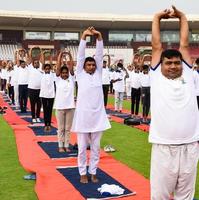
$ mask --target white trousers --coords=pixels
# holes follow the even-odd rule
[[[15,105],[18,106],[19,106],[19,86],[18,85],[14,85],[14,95]]]
[[[115,91],[115,110],[118,111],[118,110],[121,111],[122,110],[123,102],[124,92],[121,92]]]
[[[78,146],[78,164],[79,174],[82,175],[86,175],[87,173],[87,147],[90,142],[90,154],[89,167],[88,172],[91,174],[95,175],[98,166],[100,155],[100,143],[101,137],[103,132],[95,132],[91,133],[79,133],[77,134]]]
[[[188,144],[180,145],[166,145],[154,144],[152,145],[151,160],[151,172],[150,176],[151,188],[151,200],[168,200],[171,194],[174,193],[174,200],[193,200],[194,195],[195,191],[195,186],[197,170],[197,165],[199,157],[199,146],[198,142]]]

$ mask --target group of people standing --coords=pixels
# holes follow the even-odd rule
[[[59,151],[70,151],[69,146],[69,134],[71,130],[77,133],[78,149],[78,165],[80,177],[80,182],[86,184],[89,180],[87,174],[87,159],[86,150],[89,142],[91,151],[88,171],[91,175],[91,181],[95,183],[98,182],[97,174],[97,166],[99,161],[100,141],[103,131],[110,128],[110,124],[105,109],[107,102],[108,85],[112,82],[115,93],[115,111],[122,111],[122,102],[125,89],[124,79],[130,79],[131,87],[132,115],[137,117],[139,102],[141,94],[147,98],[143,101],[145,106],[143,116],[145,121],[149,111],[149,106],[151,103],[151,120],[149,136],[149,142],[152,143],[150,180],[151,182],[151,200],[167,200],[173,195],[175,200],[192,200],[194,196],[197,167],[199,156],[199,113],[197,105],[199,93],[198,92],[198,80],[199,72],[198,68],[193,73],[192,64],[193,64],[188,50],[189,44],[189,29],[187,20],[185,14],[178,10],[173,6],[170,8],[155,14],[152,24],[152,60],[149,73],[149,66],[142,65],[142,73],[137,66],[132,70],[130,69],[126,70],[121,62],[117,63],[117,68],[109,79],[109,71],[106,67],[106,62],[103,63],[103,42],[101,33],[92,27],[90,27],[83,32],[80,42],[78,50],[76,72],[76,78],[78,85],[77,101],[75,106],[74,97],[74,72],[72,63],[62,64],[59,59],[56,73],[52,73],[50,64],[44,64],[42,69],[38,61],[33,61],[28,65],[21,59],[20,64],[14,67],[18,72],[18,87],[21,112],[26,112],[27,96],[29,90],[32,116],[33,122],[38,121],[39,117],[41,104],[40,99],[41,96],[44,110],[45,129],[49,130],[51,119],[52,108],[54,97],[58,127],[58,131]],[[180,28],[180,37],[179,50],[171,49],[163,50],[160,34],[160,20],[169,18],[175,18],[179,20]],[[94,57],[85,57],[86,39],[87,36],[96,36],[96,52]],[[4,72],[1,69],[1,78]],[[3,88],[6,87],[3,80]],[[198,59],[195,64],[199,64]]]
[[[108,96],[110,89],[111,84],[113,84],[114,95],[115,99],[114,108],[116,112],[122,112],[124,96],[128,97],[127,98],[127,99],[131,99],[131,114],[132,118],[139,118],[139,112],[140,100],[142,100],[142,122],[144,123],[148,123],[148,117],[150,106],[150,83],[149,70],[150,66],[147,65],[143,63],[144,64],[138,65],[129,65],[126,69],[124,66],[122,61],[120,60],[115,67],[115,68],[110,70],[108,65],[106,61],[103,62],[103,68],[102,79],[103,83],[104,101],[105,107],[107,106],[108,98]]]

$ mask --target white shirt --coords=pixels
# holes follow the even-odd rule
[[[69,77],[69,78],[65,80],[60,77],[57,77],[55,82],[56,84],[56,91],[54,107],[56,109],[70,109],[75,108],[74,95],[74,83],[75,85],[74,77],[70,76]]]
[[[111,81],[110,76],[110,72],[108,67],[104,68],[102,70],[102,84],[105,85],[109,85],[110,83],[110,79]]]
[[[7,74],[6,76],[7,72],[7,69],[3,69],[2,67],[1,72],[1,79],[6,79],[6,78]]]
[[[14,67],[14,68],[11,81],[11,85],[12,85],[15,86],[13,85],[18,85],[18,80],[19,68],[16,64]]]
[[[28,85],[29,71],[29,70],[27,66],[25,68],[19,67],[18,72],[18,85]]]
[[[78,92],[76,108],[73,120],[71,131],[79,133],[83,133],[103,131],[111,127],[105,111],[103,95],[102,84],[102,76],[103,54],[103,41],[98,41],[97,39],[96,48],[95,58],[96,64],[96,68],[95,73],[91,75],[85,72],[83,68],[84,63],[85,59],[85,55],[86,41],[81,39],[78,50],[77,61],[77,71]]]
[[[6,73],[6,77],[7,83],[11,84],[11,86],[14,86],[10,83],[12,82],[13,71],[14,72],[12,69],[11,71],[7,71]]]
[[[129,75],[127,79],[126,77],[126,83],[131,83],[131,79],[130,75],[132,71],[128,69],[127,68],[128,75]]]
[[[122,80],[114,82],[113,85],[113,89],[118,92],[124,92],[125,90],[125,81],[126,71],[125,73],[122,69],[119,73],[119,71],[116,71],[113,73],[112,80],[121,79],[122,79]]]
[[[31,63],[28,67],[29,73],[28,84],[28,88],[33,89],[40,89],[41,87],[41,80],[43,72],[42,72],[40,68],[34,68]]]
[[[199,96],[199,71],[194,70],[193,72],[194,74],[194,80],[196,92],[196,96]]]
[[[150,77],[149,73],[147,74],[141,73],[140,76],[140,83],[141,87],[150,87]]]
[[[140,73],[137,73],[133,71],[130,73],[131,83],[131,87],[137,89],[141,87],[140,82]]]
[[[162,75],[160,65],[155,71],[151,70],[150,74],[151,86],[151,121],[149,138],[149,142],[153,143],[162,144],[180,144],[191,143],[199,140],[199,115],[195,93],[193,74],[192,70],[183,62],[183,73],[181,77],[175,80],[168,79]]]
[[[56,77],[55,73],[49,72],[51,73],[47,74],[43,73],[41,77],[41,84],[40,93],[40,97],[45,98],[54,98],[55,96],[55,84],[54,86],[55,80],[55,75]]]

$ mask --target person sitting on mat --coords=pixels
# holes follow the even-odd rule
[[[102,36],[100,32],[96,30],[92,27],[90,27],[84,31],[79,45],[77,57],[77,63],[76,76],[78,84],[78,91],[76,108],[73,122],[72,127],[72,131],[77,133],[78,147],[78,166],[80,177],[80,183],[88,183],[87,170],[87,147],[90,140],[90,159],[88,172],[91,174],[91,182],[98,182],[96,172],[99,160],[100,146],[100,141],[103,131],[111,127],[105,111],[103,95],[102,84],[102,78],[103,56],[103,45]],[[97,36],[96,46],[96,50],[95,57],[85,57],[86,41],[86,36]]]
[[[56,84],[56,91],[54,107],[56,110],[56,115],[58,127],[58,142],[59,152],[70,152],[69,145],[70,135],[70,131],[73,119],[74,112],[75,106],[74,95],[74,91],[75,81],[74,76],[73,65],[71,61],[67,66],[65,65],[61,66],[61,61],[60,61],[63,56],[64,52],[61,52],[58,57],[58,61],[56,73],[57,77],[55,82]]]
[[[189,29],[187,19],[184,13],[183,13],[172,6],[172,10],[167,9],[159,13],[155,14],[152,24],[152,68],[150,72],[151,94],[151,121],[149,137],[149,142],[152,143],[151,162],[150,185],[151,183],[151,200],[166,200],[170,199],[170,195],[174,192],[174,199],[179,200],[193,200],[194,195],[197,170],[197,165],[199,157],[199,113],[197,108],[197,104],[194,81],[192,67],[192,60],[189,51],[189,44],[188,40],[189,36]],[[169,18],[175,18],[179,19],[180,29],[180,39],[179,50],[173,49],[167,49],[163,51],[162,46],[160,32],[160,20]]]

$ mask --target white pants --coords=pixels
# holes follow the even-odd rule
[[[198,142],[182,145],[166,145],[154,144],[152,145],[151,162],[151,173],[150,177],[151,187],[151,200],[168,200],[171,194],[174,193],[174,200],[193,200],[194,195],[195,191],[195,185],[197,170],[197,165],[199,157],[199,146]]]
[[[19,106],[19,86],[18,85],[14,85],[14,95],[15,105],[18,106]]]
[[[100,143],[101,137],[103,132],[95,132],[91,133],[79,133],[77,134],[78,146],[78,162],[79,174],[82,175],[86,175],[87,173],[87,147],[90,142],[90,154],[89,167],[88,172],[91,174],[95,175],[99,161],[100,155]]]
[[[123,102],[124,92],[121,92],[115,91],[115,109],[116,111],[120,110],[121,111],[122,110]]]

